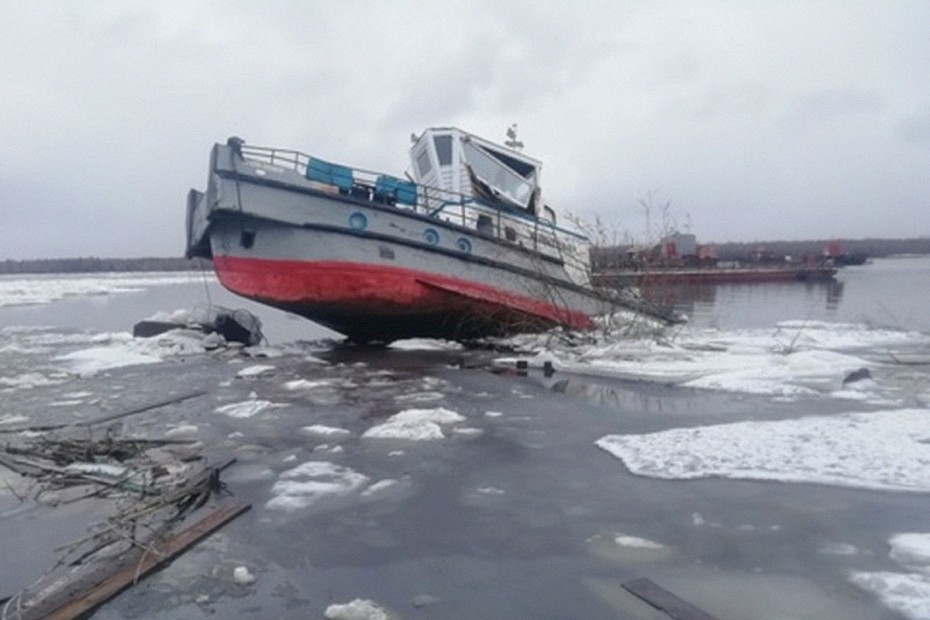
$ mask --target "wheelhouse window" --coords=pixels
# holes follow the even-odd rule
[[[417,163],[419,171],[421,177],[425,177],[431,171],[431,167],[429,155],[428,151],[424,149],[417,157]]]
[[[452,164],[452,136],[448,135],[434,136],[434,143],[439,166],[448,166]]]

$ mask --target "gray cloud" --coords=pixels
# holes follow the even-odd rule
[[[0,26],[0,257],[177,255],[183,246],[183,205],[187,187],[203,185],[209,145],[235,133],[253,142],[296,148],[345,163],[399,173],[405,168],[409,134],[431,125],[457,125],[496,140],[516,121],[529,153],[544,160],[543,186],[551,203],[584,217],[600,216],[620,229],[639,234],[644,222],[636,200],[658,187],[680,225],[690,217],[695,233],[707,240],[930,234],[922,217],[930,190],[926,145],[930,144],[930,47],[923,28],[930,18],[928,3],[780,3],[776,5],[674,2],[497,3],[479,0],[442,3],[299,2],[270,4],[214,1],[191,3],[27,3],[10,10]]]

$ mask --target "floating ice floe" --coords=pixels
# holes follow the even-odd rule
[[[325,425],[316,424],[314,425],[306,426],[301,428],[302,431],[311,434],[325,436],[345,436],[350,434],[350,431],[344,428],[327,426]]]
[[[52,378],[37,372],[30,372],[10,377],[0,377],[0,391],[19,389],[27,389],[42,386],[54,385],[62,383],[67,379],[61,377],[57,378]]]
[[[903,568],[912,571],[907,573],[886,571],[874,572],[854,572],[849,576],[852,582],[862,588],[877,594],[884,604],[891,609],[915,620],[925,620],[930,617],[930,533],[906,533],[893,536],[889,542],[891,548],[889,556]]]
[[[372,484],[360,494],[365,497],[370,497],[399,484],[397,480],[393,479],[383,479]]]
[[[134,338],[128,333],[99,334],[97,340],[101,345],[68,353],[52,358],[58,362],[62,362],[69,372],[85,375],[127,366],[159,363],[170,357],[203,354],[202,334],[180,330],[166,333],[157,337],[149,338]]]
[[[504,495],[507,493],[502,489],[491,486],[483,486],[475,489],[476,493],[484,495]]]
[[[218,407],[213,411],[235,418],[248,418],[268,409],[288,407],[288,404],[278,403],[274,403],[270,401],[254,398],[248,400],[229,404]]]
[[[362,436],[366,438],[381,438],[404,439],[419,441],[441,439],[445,437],[441,425],[449,425],[463,422],[466,418],[456,412],[441,407],[432,409],[408,409],[392,416],[383,424],[369,428]]]
[[[30,418],[19,414],[0,414],[0,425],[19,424],[17,423],[28,422]]]
[[[300,379],[289,381],[284,383],[285,388],[292,391],[305,390],[310,390],[324,387],[329,388],[333,386],[333,381],[329,379],[314,380]]]
[[[444,393],[433,391],[429,391],[425,392],[417,392],[395,396],[394,399],[399,402],[409,402],[413,403],[430,402],[441,400],[445,398]]]
[[[748,329],[727,331],[684,328],[671,339],[600,337],[581,344],[537,337],[535,341],[523,336],[519,343],[534,353],[529,362],[535,367],[550,362],[555,370],[647,382],[681,385],[686,387],[792,398],[818,395],[882,402],[875,383],[843,385],[843,380],[850,372],[894,359],[886,352],[894,348],[930,347],[930,335],[903,331],[870,329],[862,325],[788,321],[773,329]],[[515,363],[516,358],[501,358],[497,364]]]
[[[614,536],[614,541],[618,546],[623,547],[658,550],[666,547],[660,543],[644,538],[622,534]]]
[[[237,566],[233,572],[233,579],[236,584],[241,585],[249,585],[255,583],[256,577],[249,570],[246,566]]]
[[[457,342],[439,339],[419,338],[411,338],[393,341],[388,348],[399,350],[407,350],[448,351],[461,350],[464,348],[462,344]]]
[[[274,497],[265,504],[267,509],[288,511],[305,508],[323,499],[348,495],[364,487],[369,481],[368,477],[349,468],[325,461],[310,461],[283,472],[272,487],[271,491]]]
[[[663,479],[689,479],[713,477],[825,484],[879,490],[923,492],[930,491],[930,477],[927,473],[930,462],[930,409],[903,409],[863,413],[852,413],[774,421],[751,421],[691,428],[680,428],[655,433],[634,435],[609,435],[597,440],[596,445],[623,461],[627,468],[634,474]]]
[[[329,620],[389,620],[389,615],[382,607],[370,600],[356,599],[348,603],[342,604],[334,604],[327,607],[323,616]]]
[[[198,425],[182,424],[169,428],[165,433],[165,437],[190,436],[195,436],[199,431]]]
[[[271,374],[275,369],[275,367],[271,365],[262,365],[260,364],[247,367],[238,371],[235,375],[239,378],[251,378]]]
[[[482,429],[473,427],[453,427],[452,432],[459,436],[472,438],[482,435],[484,431]]]
[[[202,273],[181,272],[177,273],[150,273],[142,274],[112,273],[96,274],[92,276],[69,276],[63,275],[26,277],[15,279],[0,279],[0,306],[29,305],[51,303],[65,298],[115,294],[140,291],[150,287],[170,285],[201,281],[205,277]]]
[[[623,562],[636,561],[658,561],[671,557],[673,550],[667,546],[649,539],[626,534],[619,534],[599,533],[588,538],[585,542],[587,548],[590,553],[607,560]]]

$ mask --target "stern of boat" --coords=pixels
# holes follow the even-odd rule
[[[190,258],[199,257],[212,258],[212,254],[208,232],[207,206],[204,193],[193,188],[188,191],[186,214],[186,244],[185,257]]]

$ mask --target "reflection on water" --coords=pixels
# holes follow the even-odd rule
[[[748,283],[738,284],[702,284],[653,286],[643,294],[661,304],[689,317],[691,324],[698,327],[764,327],[783,320],[800,319],[837,320],[837,314],[842,304],[845,285],[842,281],[823,282]]]
[[[631,416],[656,422],[664,417],[685,417],[695,421],[713,421],[736,412],[745,412],[747,396],[686,389],[657,384],[581,375],[558,373],[547,377],[544,373],[529,371],[526,378],[545,387],[553,392],[566,395],[613,411],[622,412],[629,423]]]
[[[930,317],[925,310],[930,304],[930,256],[875,259],[871,264],[840,269],[835,281],[819,282],[794,282],[653,287],[644,294],[689,316],[691,326],[720,328],[771,327],[784,320],[814,320],[856,323],[907,330],[930,331]]]
[[[838,309],[843,296],[844,283],[840,281],[833,281],[825,283],[826,287],[826,307],[828,311],[834,313]]]

